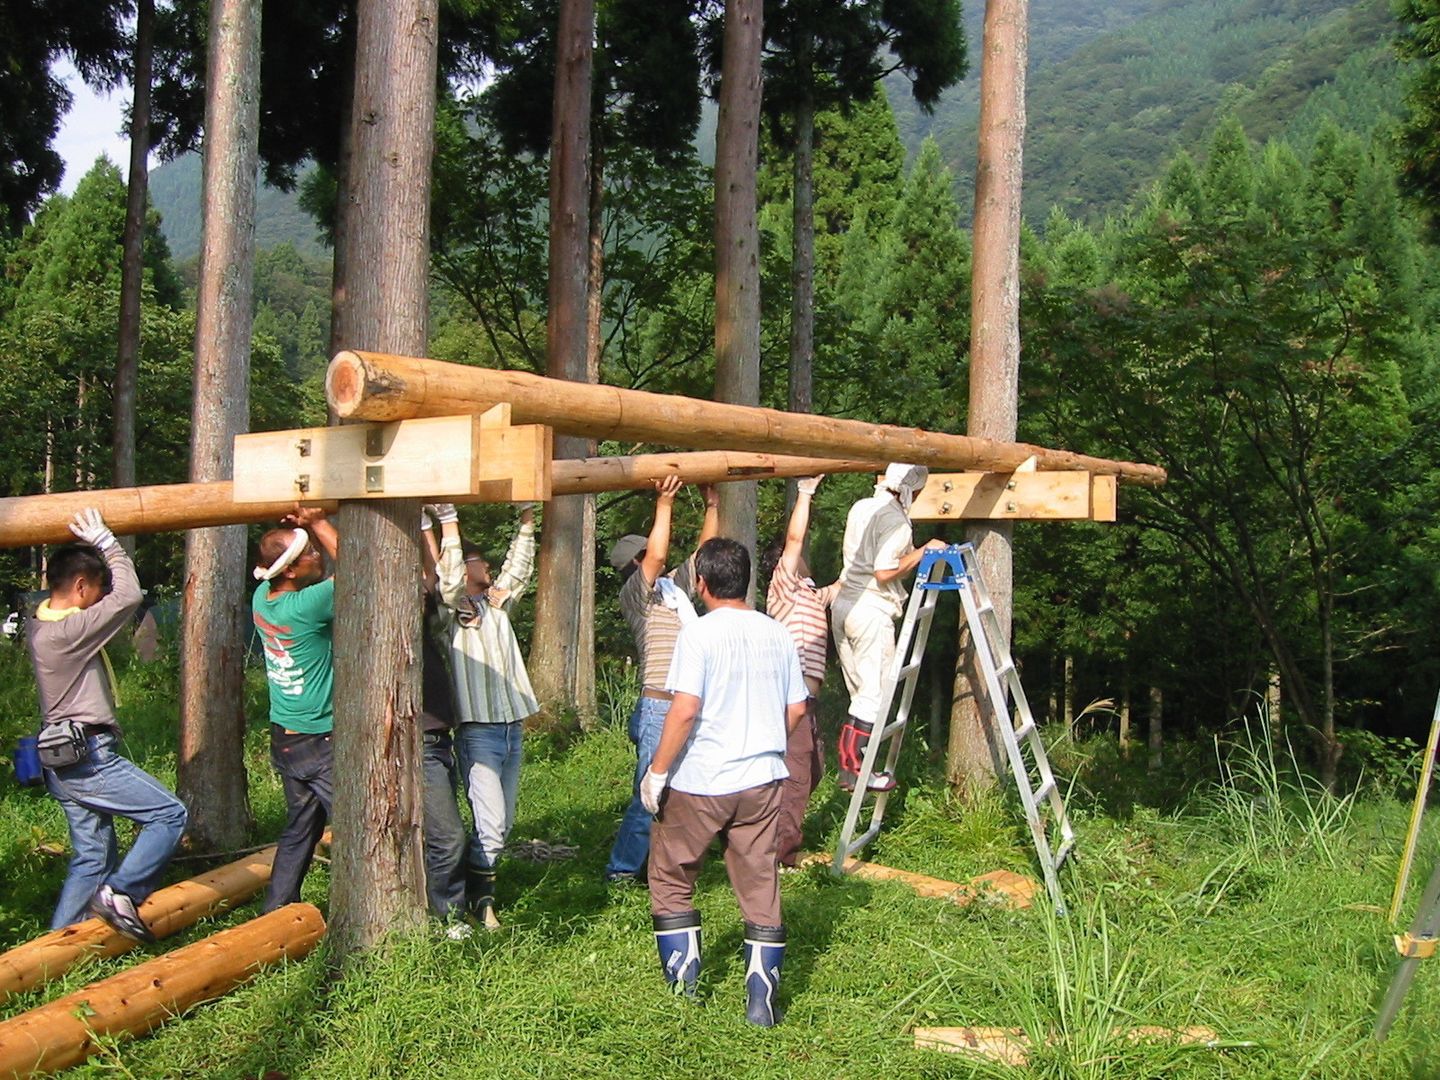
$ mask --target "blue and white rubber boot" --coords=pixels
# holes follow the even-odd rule
[[[763,1027],[772,1027],[779,1021],[776,1009],[779,984],[786,943],[786,933],[783,926],[764,927],[745,922],[744,958],[746,966],[747,1018],[750,1022]]]
[[[653,916],[654,931],[662,970],[667,983],[674,993],[695,997],[701,961],[701,919],[698,911],[693,910],[674,914]]]

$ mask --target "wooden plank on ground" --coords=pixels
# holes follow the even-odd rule
[[[914,1044],[917,1049],[929,1049],[952,1053],[971,1054],[1013,1066],[1022,1067],[1028,1064],[1031,1041],[1022,1029],[987,1026],[961,1027],[918,1027],[914,1029]],[[1203,1026],[1193,1026],[1177,1029],[1153,1025],[1143,1025],[1134,1027],[1117,1027],[1111,1030],[1111,1039],[1126,1042],[1165,1041],[1185,1045],[1209,1045],[1217,1042],[1219,1036],[1213,1029]],[[1046,1044],[1054,1044],[1056,1038],[1051,1035]]]
[[[1000,870],[977,876],[964,883],[959,883],[882,865],[850,858],[843,865],[847,874],[867,880],[890,881],[905,885],[922,897],[940,899],[962,906],[982,901],[1017,909],[1028,908],[1039,890],[1039,883],[1021,874]],[[832,856],[814,853],[802,857],[798,864],[805,866],[832,862]]]

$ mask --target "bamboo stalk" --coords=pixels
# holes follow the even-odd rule
[[[1164,484],[1166,473],[1158,466],[1103,459],[1030,445],[695,399],[409,357],[369,352],[342,351],[333,358],[326,376],[327,398],[340,417],[384,421],[482,411],[500,402],[509,403],[513,424],[547,424],[562,433],[601,439],[620,439],[704,449],[730,449],[838,458],[914,462],[940,469],[1013,470],[1034,457],[1038,469],[1088,471],[1146,485]]]
[[[141,964],[0,1024],[0,1077],[22,1077],[58,1071],[81,1062],[97,1049],[99,1038],[122,1033],[141,1035],[197,1004],[217,998],[252,977],[261,968],[282,959],[300,959],[309,953],[325,934],[325,921],[316,907],[298,902]]]
[[[294,507],[293,502],[235,503],[231,481],[207,482],[0,498],[0,548],[65,542],[73,539],[67,524],[82,508],[97,507],[117,536],[224,525],[275,522]],[[823,472],[868,472],[883,469],[884,463],[764,454],[711,451],[698,453],[680,453],[556,460],[552,467],[552,490],[555,495],[604,492],[648,487],[654,481],[672,474],[694,483],[721,483],[769,477],[805,476]],[[317,503],[334,512],[339,503]]]

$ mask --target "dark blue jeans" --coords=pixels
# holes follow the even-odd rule
[[[462,915],[465,903],[464,857],[466,844],[466,832],[457,806],[457,780],[452,738],[448,731],[423,734],[423,822],[427,899],[431,912],[440,919]]]
[[[606,874],[639,874],[645,867],[649,852],[652,817],[640,801],[639,785],[650,764],[658,745],[670,702],[641,695],[629,719],[628,734],[637,751],[637,762],[632,784],[632,797],[623,818],[606,867]]]
[[[154,889],[185,828],[188,813],[182,803],[157,780],[115,751],[116,735],[108,733],[88,737],[88,757],[72,766],[43,772],[47,789],[62,807],[68,822],[73,854],[51,925],[52,929],[67,926],[83,917],[90,899],[103,883],[131,897],[137,904],[145,899]],[[117,816],[129,818],[141,826],[129,853],[119,862],[113,820]]]
[[[271,760],[281,779],[286,801],[287,821],[278,840],[270,884],[266,894],[264,910],[268,912],[300,900],[301,885],[330,816],[333,793],[331,734],[286,733],[279,726],[271,724]]]

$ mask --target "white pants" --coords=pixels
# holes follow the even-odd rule
[[[838,658],[850,698],[849,714],[857,720],[875,723],[878,718],[882,683],[892,664],[895,652],[894,616],[886,609],[864,602],[857,604],[835,604],[831,610],[832,631],[836,643]]]

